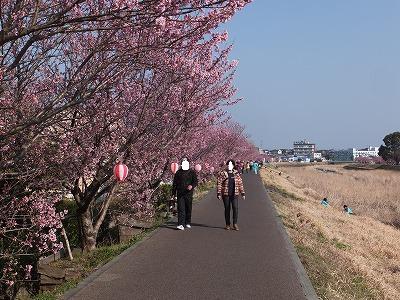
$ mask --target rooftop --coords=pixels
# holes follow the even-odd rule
[[[304,144],[315,145],[315,144],[310,142],[306,140],[301,140],[303,141],[295,141],[294,144]]]

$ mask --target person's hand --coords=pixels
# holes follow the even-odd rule
[[[192,188],[192,185],[189,185],[187,188],[189,191],[192,190],[193,186]]]
[[[246,200],[246,196],[244,195],[242,196],[243,200]]]
[[[217,195],[217,199],[220,200],[221,200],[221,195]]]

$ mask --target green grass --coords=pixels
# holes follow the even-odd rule
[[[292,222],[292,220],[291,219],[286,217],[286,216],[282,214],[278,214],[278,215],[281,219],[283,224],[284,224],[284,226],[292,229],[297,230],[296,224]]]
[[[33,298],[35,300],[55,300],[60,296],[70,289],[75,288],[78,284],[80,280],[78,279],[73,279],[75,280],[70,280],[64,283],[53,290],[52,291],[48,291],[42,292]]]
[[[325,234],[321,233],[323,232],[317,231],[316,236],[316,240],[321,243],[326,243],[328,240],[328,238],[323,235]]]
[[[53,290],[51,291],[42,292],[33,298],[35,300],[54,300],[65,293],[67,291],[77,286],[79,282],[96,270],[98,268],[104,265],[133,245],[142,240],[160,225],[161,221],[159,221],[152,228],[145,230],[127,242],[98,248],[89,253],[86,253],[76,257],[71,261],[64,259],[55,262],[51,265],[62,268],[75,268],[80,271],[80,276],[76,278],[67,281]]]
[[[193,198],[193,202],[196,203],[200,201],[206,194],[214,188],[216,187],[216,180],[212,180],[198,185],[195,191]]]
[[[271,185],[265,184],[266,189],[279,194],[283,197],[292,199],[298,201],[304,201],[304,199],[300,197],[299,198],[296,194],[289,192],[285,189],[277,185]]]
[[[332,240],[333,246],[334,244],[336,248],[342,250],[346,250],[351,249],[351,246],[343,243],[337,240],[338,239],[334,239]]]
[[[216,186],[216,180],[214,179],[215,180],[211,180],[201,184],[197,187],[197,191],[201,193],[202,192],[207,192],[209,191]]]

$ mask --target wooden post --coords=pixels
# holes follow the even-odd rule
[[[64,227],[62,227],[62,234],[65,240],[67,250],[69,258],[72,262],[73,258],[69,242],[66,232]]]

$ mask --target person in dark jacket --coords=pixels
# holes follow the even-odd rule
[[[226,225],[225,229],[228,230],[232,229],[239,230],[238,223],[238,198],[240,193],[245,200],[245,193],[242,180],[239,174],[235,168],[235,163],[233,160],[229,160],[226,164],[227,166],[227,170],[221,172],[218,177],[217,182],[217,198],[222,199],[224,203],[225,213],[225,221]],[[230,218],[231,206],[233,211],[233,225],[231,228],[231,222]]]
[[[182,230],[186,228],[191,228],[191,218],[192,208],[193,192],[198,183],[197,174],[193,169],[190,169],[189,161],[185,157],[182,162],[181,168],[175,173],[173,181],[172,193],[174,197],[177,197],[178,215],[178,224],[177,229]]]

